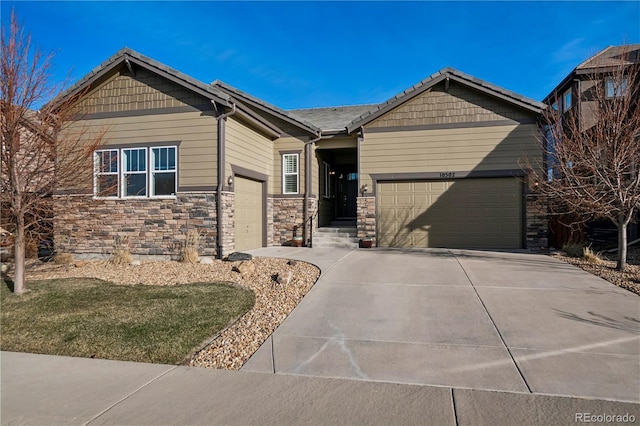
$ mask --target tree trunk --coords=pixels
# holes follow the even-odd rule
[[[627,256],[627,222],[624,220],[619,220],[618,227],[618,250],[617,269],[623,272],[626,268]]]
[[[16,223],[14,246],[14,290],[13,290],[16,295],[22,294],[26,289],[24,270],[25,268],[25,228],[24,217],[19,214]]]

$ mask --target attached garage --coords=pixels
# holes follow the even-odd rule
[[[523,247],[523,212],[522,183],[519,178],[510,177],[506,178],[474,178],[450,180],[424,181],[379,182],[377,186],[377,221],[378,245],[382,247],[437,247],[460,248],[510,249]]]
[[[238,251],[256,248],[263,246],[264,224],[263,199],[264,201],[263,188],[263,183],[255,180],[244,178],[236,175],[234,180],[235,198],[235,250]]]

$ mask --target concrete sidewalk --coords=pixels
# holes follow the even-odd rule
[[[328,424],[521,425],[574,424],[579,417],[603,415],[640,419],[640,405],[613,401],[438,387],[229,371],[114,361],[2,352],[0,356],[1,370],[1,424],[6,425],[29,424],[84,425],[88,424],[177,425],[209,424],[276,425]]]

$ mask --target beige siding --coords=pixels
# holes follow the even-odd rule
[[[143,69],[138,69],[135,78],[123,72],[116,73],[86,95],[78,104],[84,113],[89,113],[121,112],[148,109],[204,105],[210,102],[203,97],[187,90],[175,83]]]
[[[540,154],[536,136],[537,129],[535,125],[513,125],[488,127],[368,133],[361,145],[360,152],[361,170],[360,185],[367,183],[371,188],[370,174],[385,173],[412,173],[425,172],[522,169],[521,160],[527,155],[538,158]]]
[[[317,148],[314,143],[312,147],[311,159],[312,157],[311,165],[312,187],[311,191],[316,197],[320,197],[320,174],[323,173],[322,167],[318,163],[317,159],[316,152]]]
[[[105,145],[138,145],[147,143],[174,142],[179,142],[178,155],[178,182],[180,187],[199,186],[212,186],[217,184],[217,123],[215,118],[210,116],[203,116],[201,112],[189,112],[185,113],[149,115],[103,119],[86,120],[78,122],[79,125],[85,124],[92,130],[87,133],[88,137],[98,132],[100,128],[107,128]]]
[[[268,176],[272,174],[273,150],[273,142],[266,137],[256,132],[232,117],[229,117],[226,122],[226,149],[225,153],[226,159],[226,163],[225,176],[231,176],[231,164],[245,168]]]
[[[286,137],[274,141],[273,158],[273,170],[272,174],[273,178],[270,184],[269,194],[282,194],[282,160],[281,151],[292,151],[299,152],[299,193],[302,197],[304,193],[304,181],[305,177],[304,168],[304,141],[300,139],[292,137]]]
[[[446,93],[444,83],[437,84],[426,92],[408,101],[365,126],[369,128],[462,123],[511,119],[516,120],[531,118],[531,114],[516,108],[505,102],[461,85],[451,82],[449,89]]]

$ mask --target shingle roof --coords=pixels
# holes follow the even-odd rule
[[[139,53],[129,48],[125,47],[96,67],[52,102],[60,102],[86,85],[90,84],[102,75],[127,60],[140,63],[151,69],[165,74],[177,83],[210,98],[225,102],[229,101],[229,96],[222,91],[204,83],[172,68],[160,62]]]
[[[315,125],[325,131],[345,130],[346,126],[356,118],[374,108],[378,104],[368,104],[364,105],[357,105],[329,107],[288,110],[289,113]]]
[[[640,44],[634,44],[630,45],[610,46],[592,56],[577,66],[576,70],[623,65],[629,65],[633,63],[640,63]]]
[[[318,133],[321,129],[319,127],[308,121],[263,100],[247,93],[220,80],[216,80],[211,83],[211,87],[215,87],[232,96],[240,97],[244,101],[260,108],[268,112],[273,115],[298,126],[312,133]]]
[[[447,67],[435,73],[399,94],[380,104],[356,118],[346,126],[349,133],[355,129],[371,121],[432,87],[438,83],[448,78],[475,89],[515,104],[530,110],[535,113],[539,113],[544,106],[544,104],[529,98],[467,74],[450,67]]]
[[[633,63],[640,63],[640,44],[610,46],[590,57],[574,68],[542,101],[549,103],[554,102],[558,92],[564,91],[571,84],[571,80],[578,75],[603,72],[607,69],[620,65],[629,65]]]

